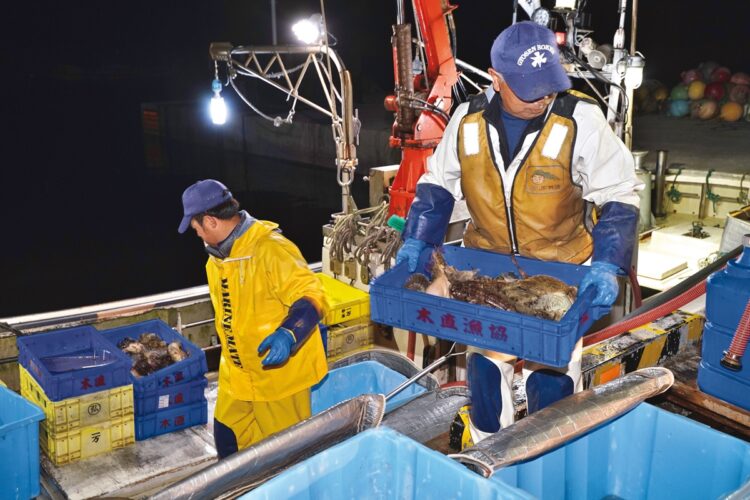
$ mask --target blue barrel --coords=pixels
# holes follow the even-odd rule
[[[750,299],[750,235],[745,235],[743,242],[744,248],[739,258],[728,263],[726,268],[711,275],[707,280],[706,293],[706,323],[704,328],[702,346],[702,359],[699,367],[697,383],[700,389],[706,393],[746,409],[750,410],[750,355],[746,352],[733,366],[721,362],[732,341],[743,313]]]

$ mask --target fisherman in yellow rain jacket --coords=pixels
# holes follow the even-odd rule
[[[182,197],[184,216],[179,227],[180,234],[192,227],[204,243],[209,256],[206,268],[210,294],[216,317],[215,325],[222,344],[218,392],[214,420],[214,437],[219,458],[223,458],[309,417],[311,413],[310,388],[327,374],[327,364],[321,337],[317,326],[327,307],[321,283],[309,269],[298,248],[277,230],[277,224],[252,218],[238,203],[224,184],[211,179],[199,181],[186,189]]]

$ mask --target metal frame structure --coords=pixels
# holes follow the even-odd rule
[[[234,46],[225,42],[215,42],[210,45],[209,54],[216,64],[226,64],[227,84],[231,86],[248,106],[261,116],[271,121],[277,126],[292,122],[297,100],[331,118],[333,137],[336,149],[337,182],[342,187],[342,209],[344,213],[352,209],[350,198],[350,188],[358,162],[356,149],[358,130],[358,120],[353,109],[352,87],[350,74],[335,51],[327,44],[292,46]],[[257,78],[287,95],[293,102],[287,117],[269,117],[252,104],[243,94],[233,81],[239,75]],[[320,105],[300,94],[300,88],[311,67],[318,77],[326,102]],[[293,65],[284,61],[286,57],[305,56],[304,63]],[[331,63],[335,67],[336,73],[332,71]],[[334,75],[338,75],[338,86]]]

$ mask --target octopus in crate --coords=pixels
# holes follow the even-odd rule
[[[405,287],[438,296],[451,298],[474,304],[487,306],[556,321],[562,318],[575,301],[577,294],[577,287],[569,285],[549,275],[541,275],[528,276],[517,266],[522,277],[520,278],[511,273],[506,273],[497,277],[479,276],[476,271],[461,271],[447,264],[441,251],[435,250],[432,256],[432,282],[424,275],[413,274],[406,283]]]
[[[138,340],[128,337],[126,337],[118,343],[118,348],[130,356],[132,363],[131,373],[136,377],[140,377],[148,375],[166,367],[174,363],[187,358],[188,354],[182,347],[181,343],[176,341],[168,344],[155,333],[142,333]]]

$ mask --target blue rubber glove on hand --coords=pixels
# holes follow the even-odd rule
[[[413,238],[407,238],[397,253],[396,258],[396,263],[398,264],[404,261],[408,261],[408,266],[409,272],[415,272],[416,270],[419,257],[422,251],[427,245],[424,241]]]
[[[284,328],[279,328],[264,339],[258,347],[258,354],[262,354],[266,350],[270,349],[269,353],[262,361],[262,366],[272,366],[280,364],[286,361],[290,357],[291,349],[295,342],[294,335],[288,330]]]
[[[619,290],[619,285],[616,277],[620,267],[608,262],[598,261],[592,263],[590,269],[581,282],[579,286],[579,294],[592,285],[596,287],[597,293],[591,305],[600,306],[611,306],[617,297]]]

